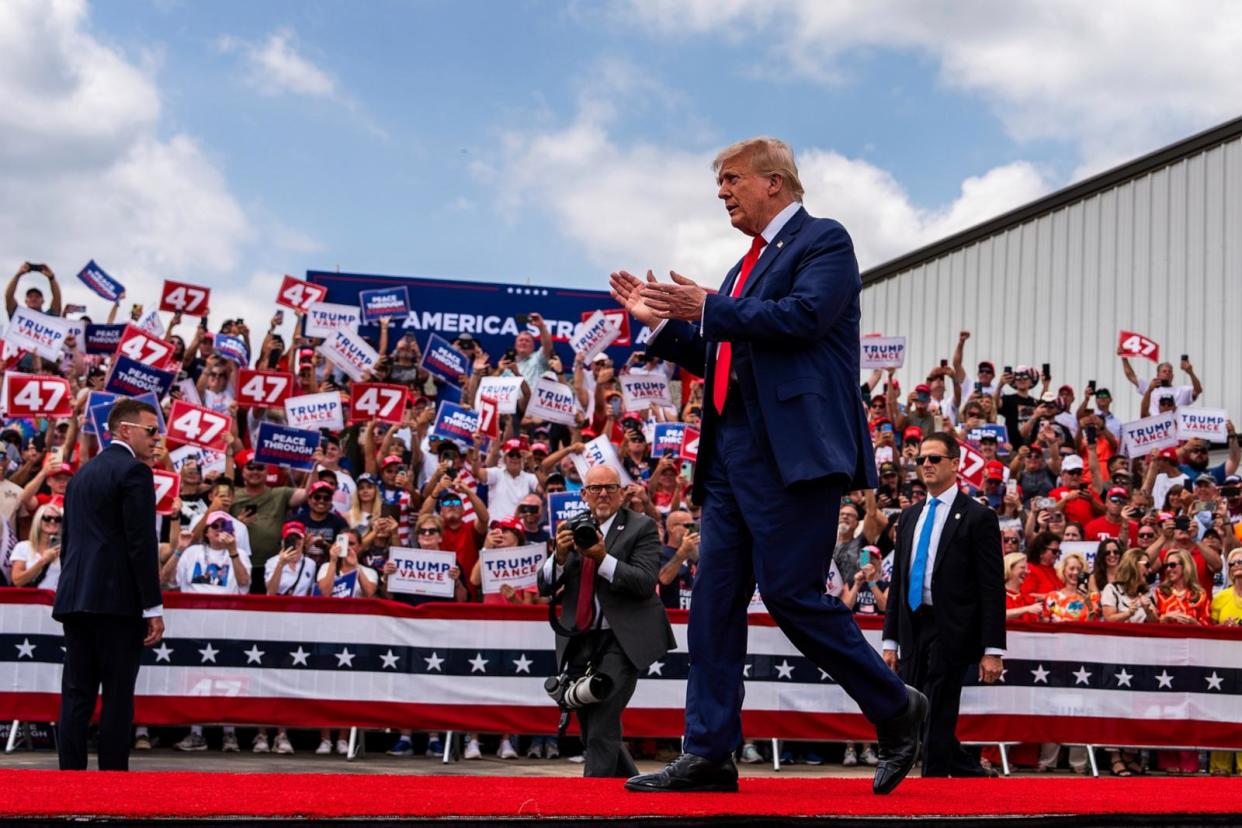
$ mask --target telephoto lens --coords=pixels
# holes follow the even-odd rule
[[[595,674],[580,677],[572,682],[564,692],[563,706],[570,709],[576,709],[600,702],[612,692],[613,681],[607,675]]]
[[[579,549],[588,549],[596,545],[599,539],[598,530],[598,523],[589,511],[582,511],[567,520],[573,535],[575,546]]]

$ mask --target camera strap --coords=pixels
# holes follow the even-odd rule
[[[557,610],[563,603],[565,588],[554,591],[548,607],[548,620],[555,633],[564,637],[573,639],[590,632],[592,628],[580,629],[575,625],[565,626],[558,615]]]

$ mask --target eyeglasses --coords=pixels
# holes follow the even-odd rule
[[[442,534],[439,529],[432,527],[426,527],[418,529],[417,534],[421,536],[426,536]]]
[[[1137,537],[1141,540],[1154,540],[1155,536],[1155,533],[1138,533]]]
[[[244,471],[262,471],[266,472],[266,466],[263,464],[249,463],[244,466]]]
[[[222,372],[209,372],[208,377],[213,379],[218,378],[223,378],[227,377],[227,374]]]
[[[131,426],[145,432],[148,437],[154,437],[158,432],[158,426],[146,426],[136,423],[124,421],[118,424],[119,425]]]
[[[42,517],[42,521],[48,523],[61,523],[63,520],[62,516],[56,515],[45,515]]]
[[[1105,551],[1105,556],[1121,556],[1121,551],[1116,548],[1110,548]]]
[[[1002,543],[1009,544],[1015,544],[1019,543],[1019,538],[1013,537],[1002,537]]]
[[[946,456],[938,454],[929,454],[927,455],[920,455],[915,458],[915,464],[919,466],[930,464],[931,465],[937,465],[946,459]]]
[[[318,494],[312,495],[307,499],[314,501],[332,501],[332,496],[328,494],[320,493]]]
[[[1235,559],[1228,562],[1228,566],[1232,568],[1232,567],[1237,566],[1242,566],[1242,558],[1238,558],[1240,559]]]
[[[1169,561],[1163,566],[1167,569],[1176,568],[1182,568],[1182,563],[1178,561]]]
[[[620,490],[621,486],[615,483],[607,484],[593,484],[584,486],[583,490],[594,495],[598,495],[603,493],[614,494]]]
[[[540,510],[540,506],[530,505],[522,505],[524,506],[519,506],[517,510],[519,514],[538,514]]]

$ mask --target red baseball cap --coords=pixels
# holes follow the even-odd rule
[[[531,445],[530,449],[532,453],[540,452],[546,455],[549,453],[549,448],[547,444],[542,442],[538,442]]]
[[[394,464],[400,465],[403,462],[401,457],[396,455],[389,455],[384,457],[380,463],[380,468],[382,469]]]
[[[71,462],[62,462],[58,470],[51,476],[72,476],[76,471],[75,465]]]
[[[1179,463],[1179,458],[1177,449],[1173,447],[1167,447],[1160,450],[1158,456],[1163,459],[1166,459],[1174,463]]]
[[[1000,479],[1004,479],[1004,465],[998,461],[993,460],[988,462],[985,466],[985,476],[987,480]]]
[[[524,541],[525,537],[525,533],[521,523],[515,516],[510,516],[500,519],[492,520],[488,529],[504,529],[512,531],[516,533],[520,540]]]
[[[1110,498],[1115,497],[1129,498],[1129,493],[1125,488],[1118,486],[1115,487],[1112,487],[1107,490],[1106,497]]]
[[[585,440],[593,439],[599,436],[595,430],[589,427],[587,427],[580,430],[581,437]]]
[[[516,451],[520,451],[522,447],[522,442],[518,439],[511,439],[504,442],[502,448],[505,453]]]
[[[235,454],[235,464],[238,466],[245,466],[251,463],[254,456],[254,451],[250,449],[243,449]]]
[[[925,393],[930,394],[931,390],[929,385],[925,383],[919,383],[914,389],[916,393]]]
[[[308,488],[308,494],[314,494],[320,491],[326,490],[332,493],[335,493],[336,489],[332,484],[325,481],[317,481]]]
[[[282,541],[291,535],[297,535],[304,538],[306,534],[306,528],[304,524],[298,521],[290,521],[283,524],[281,535]]]
[[[920,428],[916,426],[908,426],[902,434],[903,441],[918,441],[922,439],[922,432]]]

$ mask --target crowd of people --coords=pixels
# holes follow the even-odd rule
[[[160,521],[161,577],[166,590],[215,595],[241,594],[384,598],[413,605],[434,600],[528,605],[545,601],[532,587],[483,592],[479,551],[549,541],[548,493],[581,489],[585,444],[605,434],[629,479],[624,504],[655,519],[665,535],[658,593],[667,608],[688,609],[698,555],[700,506],[691,498],[692,461],[651,447],[657,422],[699,423],[703,402],[703,383],[636,349],[619,365],[607,353],[564,359],[539,313],[531,312],[509,349],[492,356],[467,332],[452,341],[474,369],[453,383],[424,369],[419,341],[386,318],[379,321],[378,360],[365,379],[407,386],[409,393],[401,423],[361,421],[322,431],[311,472],[298,472],[256,460],[255,439],[260,423],[285,421],[284,407],[239,407],[237,377],[243,366],[290,372],[296,395],[338,391],[347,406],[351,380],[297,330],[286,341],[277,315],[255,350],[246,320],[226,319],[214,332],[200,323],[185,336],[177,313],[160,336],[173,345],[177,378],[162,403],[183,399],[231,416],[225,450],[180,457],[166,441],[154,462],[179,474],[180,488],[171,515]],[[928,496],[914,465],[923,436],[950,431],[986,458],[983,485],[963,487],[1000,516],[1009,619],[1016,622],[1238,625],[1242,619],[1242,447],[1230,422],[1223,461],[1211,463],[1209,443],[1195,439],[1139,457],[1126,457],[1109,388],[1054,386],[1048,371],[981,360],[965,370],[969,332],[962,331],[952,353],[905,391],[894,369],[873,372],[861,385],[874,445],[879,487],[851,493],[843,504],[826,588],[858,614],[883,614],[899,513]],[[59,419],[5,419],[0,441],[0,584],[56,590],[64,492],[75,471],[100,449],[85,410],[90,391],[104,388],[112,358],[85,352],[71,337],[59,359],[8,353],[4,370],[64,377],[76,401],[71,416]],[[482,379],[493,375],[524,379],[516,414],[502,416],[498,438],[452,439],[434,432],[438,402],[448,397],[474,407]],[[451,599],[389,591],[393,547],[451,550],[456,556]],[[1124,370],[1144,413],[1191,406],[1206,392],[1192,364],[1160,365],[1148,381],[1122,356]],[[81,314],[63,300],[52,269],[24,264],[5,289],[11,317],[20,280],[26,280],[25,307],[49,315]],[[471,734],[466,737],[464,759],[481,758],[485,746],[502,758],[560,756],[554,737]],[[526,415],[532,387],[546,376],[573,388],[579,411],[572,427]],[[625,412],[620,377],[629,372],[660,376],[669,382],[674,403]],[[816,764],[838,749],[845,765],[877,761],[872,745],[786,745],[784,760]],[[393,755],[442,752],[441,734],[417,736],[414,722],[391,745]],[[1156,766],[1171,773],[1199,773],[1198,752],[1156,752]],[[294,752],[285,728],[259,729],[250,745],[255,752]],[[1114,749],[1105,764],[1117,776],[1145,772],[1145,754]],[[216,347],[217,337],[240,338],[255,355],[250,366]],[[1060,761],[1060,745],[1043,745],[1028,752],[1032,764],[1049,771]],[[1232,754],[1211,754],[1211,773],[1242,773],[1242,762]],[[208,749],[202,726],[194,726],[174,747],[188,752]],[[344,740],[324,729],[316,753],[346,752]],[[242,749],[234,728],[225,727],[220,744],[225,752]],[[761,745],[747,741],[741,761],[763,761]],[[1077,772],[1086,767],[1085,752],[1072,748],[1067,763]],[[134,746],[150,750],[151,732],[140,726]]]

